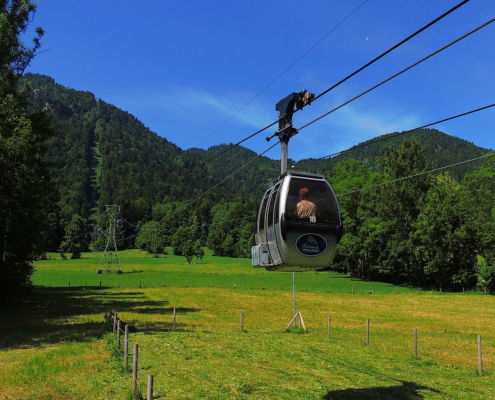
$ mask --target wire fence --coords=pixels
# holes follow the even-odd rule
[[[118,315],[111,310],[109,311],[109,323],[116,338],[117,344],[115,350],[117,357],[122,359],[126,371],[128,371],[129,365],[129,355],[131,355],[133,359],[131,370],[133,378],[132,383],[132,395],[134,399],[142,399],[143,387],[146,387],[146,400],[151,400],[156,399],[155,394],[156,394],[160,400],[165,398],[153,385],[153,374],[146,375],[139,361],[139,352],[132,349],[138,349],[138,344],[134,343],[135,346],[131,346],[131,342],[129,338],[129,325],[119,319]],[[123,347],[121,337],[124,334],[124,340]],[[122,329],[121,325],[123,325],[126,329]]]
[[[399,354],[417,357],[426,357],[426,361],[434,361],[441,360],[448,363],[455,363],[462,359],[461,364],[472,365],[477,361],[477,371],[480,376],[489,374],[495,360],[492,345],[493,335],[485,336],[482,352],[482,338],[472,328],[462,334],[456,327],[448,327],[449,331],[439,324],[427,328],[400,321],[390,331],[390,322],[382,318],[370,319],[359,321],[352,319],[345,318],[346,311],[341,310],[343,314],[339,318],[337,314],[327,316],[328,326],[328,333],[325,325],[324,335],[348,342],[359,343],[365,339],[366,347],[386,348],[391,354]],[[117,341],[116,352],[117,357],[124,360],[126,371],[133,373],[133,398],[141,399],[144,386],[147,390],[147,399],[158,398],[162,399],[166,397],[156,389],[153,383],[153,374],[146,375],[146,370],[140,362],[138,347],[136,343],[131,343],[129,339],[129,325],[120,320],[117,314],[110,310],[109,317],[109,322]],[[244,331],[243,311],[240,311],[240,332]],[[132,368],[127,367],[130,363],[127,356],[133,356]],[[414,313],[414,309],[403,309],[405,314]],[[173,330],[176,330],[175,309],[174,309]],[[321,332],[321,325],[314,332]],[[120,340],[124,334],[124,346]],[[402,308],[403,304],[399,302],[397,306]],[[234,316],[228,313],[228,319]],[[429,309],[422,311],[429,314]],[[300,318],[302,321],[302,315],[299,311]]]

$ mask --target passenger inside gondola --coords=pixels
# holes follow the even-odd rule
[[[309,200],[309,189],[306,187],[304,187],[299,190],[299,196],[301,201],[297,205],[297,214],[299,218],[305,218],[316,217],[318,213],[316,205]]]
[[[335,197],[329,185],[326,181],[319,181],[292,177],[287,195],[286,212],[286,216],[289,220],[322,223],[337,224],[339,216],[338,213],[338,208]]]

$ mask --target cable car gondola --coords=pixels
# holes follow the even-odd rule
[[[300,93],[293,93],[277,104],[280,120],[280,127],[277,133],[282,143],[282,164],[281,175],[264,194],[257,215],[255,230],[256,246],[252,246],[252,267],[265,267],[269,271],[284,271],[295,272],[316,270],[326,268],[331,264],[343,232],[343,227],[337,199],[333,190],[324,175],[293,171],[287,171],[287,149],[289,139],[298,132],[292,127],[292,116],[295,105],[298,109],[311,102],[312,95],[304,91]]]

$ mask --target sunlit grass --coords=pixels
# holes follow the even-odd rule
[[[415,288],[396,287],[387,284],[357,281],[332,273],[297,274],[297,310],[302,311],[308,332],[282,333],[293,316],[292,274],[271,274],[250,267],[250,261],[206,256],[203,264],[186,265],[183,257],[153,258],[139,251],[128,251],[121,254],[124,274],[95,274],[100,257],[77,260],[49,260],[36,263],[34,279],[37,294],[10,310],[0,310],[0,319],[8,322],[0,325],[0,397],[30,399],[125,399],[131,386],[130,376],[122,371],[121,361],[113,357],[104,337],[103,316],[111,308],[132,327],[131,342],[140,345],[141,383],[148,373],[155,375],[155,388],[169,399],[308,399],[453,398],[460,399],[487,398],[495,392],[495,298],[482,294],[441,294],[437,292],[417,292]],[[477,376],[477,334],[483,337],[484,376]],[[419,357],[415,360],[413,351],[414,327],[419,330]],[[365,346],[367,318],[371,320],[370,346]],[[177,330],[172,330],[173,308],[177,309]],[[244,332],[240,332],[238,313],[243,310]],[[332,317],[331,336],[327,336],[328,315]]]

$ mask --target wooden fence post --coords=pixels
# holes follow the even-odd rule
[[[148,378],[147,396],[147,400],[153,400],[153,375],[149,373]]]
[[[117,313],[114,314],[113,328],[113,332],[114,334],[116,333],[117,321]]]
[[[243,332],[243,311],[240,311],[240,331]]]
[[[174,306],[173,317],[173,330],[177,329],[176,328],[176,309]]]
[[[330,337],[331,327],[331,317],[329,314],[328,321],[328,337]]]
[[[119,319],[118,318],[117,325],[117,346],[119,350],[120,348],[120,337],[121,323],[120,325],[121,320]]]
[[[415,358],[417,358],[418,342],[418,331],[416,327],[414,330],[414,350]]]
[[[354,294],[354,286],[352,286],[352,289],[351,293]]]
[[[99,282],[99,286],[101,289],[102,283],[102,281]]]
[[[133,373],[132,386],[133,392],[135,392],[137,388],[138,378],[138,344],[134,344],[133,363]]]
[[[372,294],[374,294],[374,286],[372,286]]]
[[[128,325],[126,325],[125,328],[125,332],[124,351],[124,365],[127,365],[128,363],[128,348],[129,344],[128,333]]]
[[[482,364],[482,345],[481,336],[479,335],[477,336],[478,350],[478,368],[479,376],[482,376],[483,365]]]
[[[370,319],[367,319],[367,332],[366,341],[366,345],[369,345],[370,328]]]

